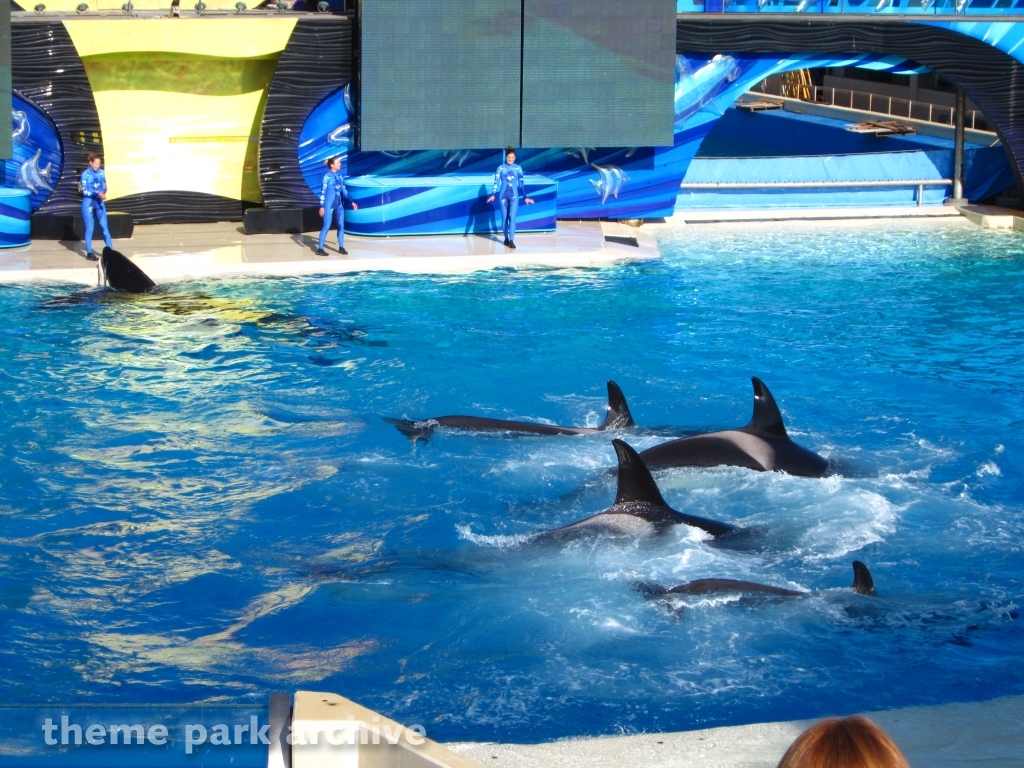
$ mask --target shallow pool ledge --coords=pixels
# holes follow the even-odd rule
[[[594,768],[609,766],[622,768],[775,768],[790,743],[816,720],[774,722],[682,732],[566,740],[539,744],[457,743],[446,745],[453,751],[495,768]],[[888,733],[904,753],[911,765],[929,768],[964,768],[977,765],[1024,766],[1024,695],[974,703],[958,703],[863,713]]]
[[[971,204],[959,206],[960,213],[975,225],[989,229],[1009,229],[1020,230],[1024,229],[1024,218],[1020,218],[1022,211],[994,206]]]
[[[425,729],[416,725],[404,726],[337,694],[305,691],[298,691],[295,695],[291,718],[291,739],[290,756],[283,750],[276,752],[272,743],[267,768],[339,768],[480,768],[479,764],[425,737]]]
[[[316,236],[312,234],[245,235],[236,223],[137,226],[132,239],[115,241],[113,246],[133,260],[158,284],[189,280],[246,276],[286,276],[343,274],[372,271],[389,271],[412,274],[457,274],[498,268],[539,269],[608,266],[625,262],[660,258],[656,241],[651,232],[614,222],[563,221],[555,232],[519,234],[516,250],[507,249],[496,237],[469,235],[388,238],[346,236],[347,255],[339,254],[333,232],[327,242],[328,257],[315,256]],[[36,241],[26,247],[0,251],[0,283],[44,280],[97,286],[98,273],[95,263],[84,260],[82,243],[66,241]]]

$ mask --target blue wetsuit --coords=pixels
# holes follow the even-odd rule
[[[502,223],[505,240],[509,242],[514,242],[516,231],[516,219],[520,196],[526,198],[523,169],[517,164],[501,163],[496,172],[492,193],[498,198],[502,214]]]
[[[344,177],[340,170],[336,172],[328,171],[324,176],[319,200],[320,206],[324,209],[323,224],[318,243],[318,250],[323,250],[327,234],[331,228],[333,218],[336,223],[339,250],[344,247],[344,209],[343,204],[352,202],[344,181]]]
[[[105,202],[99,196],[100,192],[106,193],[107,186],[103,169],[94,170],[88,166],[80,177],[79,188],[83,198],[81,206],[81,210],[85,226],[84,238],[87,256],[92,254],[92,242],[95,220],[98,219],[102,236],[107,247],[113,248],[112,240],[109,232]]]

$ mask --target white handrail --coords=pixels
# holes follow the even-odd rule
[[[771,95],[786,98],[793,98],[806,103],[814,103],[857,109],[854,105],[857,98],[867,98],[868,112],[946,125],[954,125],[955,108],[926,102],[915,101],[899,97],[887,96],[887,108],[885,112],[875,110],[875,106],[880,103],[874,101],[875,97],[881,98],[882,94],[877,94],[849,89],[811,85],[795,88],[796,96],[787,96],[781,92],[785,89],[780,86],[777,93],[764,91],[748,91],[752,95]],[[965,123],[969,122],[969,128],[976,130],[978,110],[970,110],[969,115],[965,113]],[[849,96],[848,104],[836,104],[836,91],[847,92]],[[893,112],[894,101],[903,103],[907,105],[905,114],[901,111],[895,114]],[[948,115],[948,120],[936,120],[935,107],[939,108],[941,114]],[[915,108],[921,113],[927,106],[927,118],[913,116]],[[810,98],[803,98],[805,92]],[[831,99],[826,101],[826,95]],[[822,98],[818,98],[819,93]]]
[[[799,182],[681,182],[680,189],[745,189],[768,188],[841,188],[864,187],[898,187],[921,186],[948,186],[952,184],[952,179],[918,179],[912,180],[813,181]]]
[[[906,187],[917,187],[916,203],[919,208],[923,205],[924,186],[952,186],[952,179],[916,179],[914,180],[884,180],[791,182],[682,182],[679,189],[688,190],[797,189],[887,187],[891,188]]]

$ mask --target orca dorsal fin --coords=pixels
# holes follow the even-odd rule
[[[854,579],[851,589],[858,593],[868,595],[873,595],[875,590],[874,586],[873,579],[866,565],[859,561],[853,561]]]
[[[101,255],[101,259],[107,283],[116,290],[131,293],[146,293],[156,287],[156,283],[135,264],[121,253],[109,247],[104,247]]]
[[[749,430],[765,432],[787,438],[787,435],[779,409],[772,395],[764,383],[756,377],[751,378],[754,391],[754,407],[752,419],[744,429]]]
[[[622,391],[614,381],[609,380],[607,384],[608,396],[608,408],[606,417],[600,429],[621,428],[627,428],[635,426],[634,422]]]
[[[618,457],[618,486],[615,504],[642,502],[660,506],[668,506],[664,500],[647,467],[634,449],[623,441],[617,439],[612,441]]]

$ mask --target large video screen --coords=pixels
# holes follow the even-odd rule
[[[0,160],[11,158],[13,154],[12,131],[12,84],[11,61],[11,2],[0,2]],[[0,164],[0,174],[3,174],[2,163]]]
[[[519,143],[522,0],[446,0],[435,2],[410,2],[406,0],[362,0],[360,8],[360,149],[367,150],[400,151],[406,150],[491,148]]]
[[[522,147],[664,146],[673,144],[676,0],[524,0]]]

